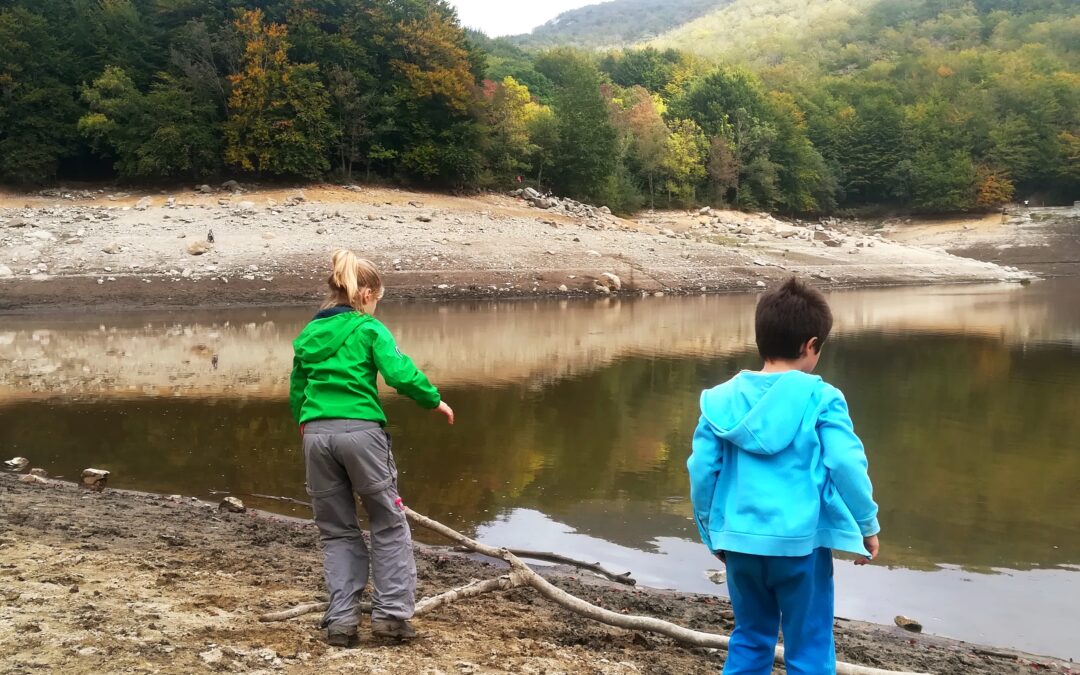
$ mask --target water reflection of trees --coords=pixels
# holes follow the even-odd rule
[[[1080,441],[1080,358],[1067,347],[1025,349],[982,338],[879,335],[870,333],[831,342],[822,364],[822,374],[846,391],[859,432],[869,448],[890,562],[916,568],[941,563],[1019,568],[1080,562]],[[712,360],[630,357],[574,378],[490,387],[456,387],[444,392],[458,412],[458,424],[452,429],[400,398],[387,400],[405,497],[415,508],[468,530],[519,507],[535,508],[582,532],[645,550],[660,536],[696,537],[690,521],[684,463],[697,413],[697,391],[757,362],[752,353]],[[202,495],[213,489],[304,498],[303,471],[297,434],[283,402],[222,400],[196,401],[152,399],[109,403],[26,403],[0,407],[0,446],[69,476],[92,463],[114,470],[114,483],[163,492]]]

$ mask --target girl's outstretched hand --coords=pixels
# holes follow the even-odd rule
[[[453,425],[455,417],[453,409],[442,400],[439,405],[435,410],[440,413],[444,415],[447,419],[448,424]]]

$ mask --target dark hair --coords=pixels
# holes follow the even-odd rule
[[[818,338],[815,351],[819,352],[831,330],[833,320],[831,311],[824,297],[820,291],[793,276],[787,279],[780,285],[766,292],[758,301],[755,317],[756,342],[760,356],[766,360],[794,360],[800,357],[800,347],[813,337]]]

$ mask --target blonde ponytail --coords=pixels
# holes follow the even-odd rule
[[[332,259],[332,270],[328,280],[330,294],[323,306],[328,308],[337,305],[349,305],[359,311],[363,307],[365,291],[369,291],[377,297],[382,297],[383,286],[380,274],[370,261],[358,257],[350,250],[341,249],[334,252]]]

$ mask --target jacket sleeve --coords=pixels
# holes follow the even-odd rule
[[[687,462],[690,484],[690,498],[695,519],[702,541],[710,550],[714,550],[709,534],[709,518],[712,508],[716,485],[722,469],[723,459],[719,439],[715,434],[705,417],[701,416],[692,441],[692,452]]]
[[[868,464],[863,444],[855,433],[846,402],[840,390],[833,389],[826,396],[817,427],[826,469],[841,498],[853,514],[864,537],[875,535],[881,530],[877,519],[878,507],[873,498],[872,486],[868,473]]]
[[[385,382],[399,393],[410,398],[422,407],[430,409],[437,407],[442,400],[438,391],[430,382],[424,373],[418,369],[410,358],[401,352],[389,330],[381,324],[375,324],[375,339],[372,347],[375,363]]]
[[[307,375],[302,366],[300,359],[294,356],[293,367],[290,379],[290,390],[289,394],[290,406],[294,420],[299,424],[301,420],[302,409],[305,401],[305,392],[308,380]]]

